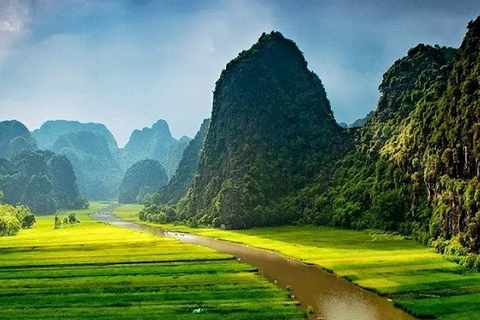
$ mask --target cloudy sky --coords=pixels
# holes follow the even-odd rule
[[[305,0],[231,0],[112,1],[106,0],[0,0],[0,120],[19,119],[32,131],[48,119],[71,119],[86,122],[102,122],[113,132],[121,147],[125,144],[132,130],[152,125],[157,119],[166,119],[174,136],[194,135],[202,120],[210,115],[214,85],[225,65],[241,51],[250,47],[262,33],[277,30],[296,42],[312,69],[323,81],[337,121],[350,123],[375,108],[379,96],[378,89],[382,75],[391,64],[419,42],[458,47],[465,33],[466,24],[480,14],[480,2],[468,0],[368,0],[364,1],[330,0],[309,1]]]

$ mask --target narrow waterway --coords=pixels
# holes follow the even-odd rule
[[[316,266],[307,265],[296,260],[286,258],[276,253],[239,244],[217,240],[212,238],[166,231],[160,228],[138,225],[131,222],[126,222],[112,215],[111,211],[106,209],[93,215],[94,219],[123,227],[152,233],[156,235],[174,237],[183,242],[205,246],[224,253],[232,254],[242,261],[254,266],[271,281],[283,288],[290,287],[292,293],[305,310],[308,306],[313,306],[314,312],[311,316],[312,319],[343,320],[403,320],[415,318],[402,310],[394,307],[393,302],[372,292],[359,288],[346,280],[326,272]]]

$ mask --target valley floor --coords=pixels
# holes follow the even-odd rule
[[[185,244],[171,238],[158,237],[145,233],[128,230],[94,221],[89,215],[107,204],[92,203],[89,210],[75,211],[81,223],[54,230],[54,216],[37,216],[37,223],[33,229],[21,231],[16,237],[0,237],[0,319],[219,319],[302,319],[303,313],[289,297],[289,293],[279,289],[258,274],[257,270],[246,264],[237,262],[233,256],[219,253],[213,250],[194,245]],[[68,216],[67,211],[59,216]]]
[[[166,229],[212,237],[275,251],[311,264],[317,265],[360,286],[377,292],[393,299],[398,306],[405,309],[418,317],[463,320],[480,319],[480,273],[468,271],[455,263],[447,261],[439,254],[421,244],[385,233],[370,231],[361,232],[323,227],[295,226],[264,228],[232,231],[207,228],[191,228],[169,224],[161,227]],[[125,206],[116,211],[116,215],[125,220],[140,222],[137,217],[139,206]]]

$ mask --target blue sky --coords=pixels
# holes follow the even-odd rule
[[[194,135],[202,120],[210,115],[214,85],[225,65],[240,52],[254,44],[262,33],[277,30],[296,42],[312,69],[322,78],[337,121],[350,123],[375,108],[379,96],[378,89],[382,75],[392,63],[418,43],[436,44],[458,47],[465,33],[467,23],[480,14],[480,1],[414,0],[397,1],[295,0],[260,1],[248,0],[135,1],[83,0],[0,0],[0,119],[18,119],[33,130],[49,119],[65,119],[105,123],[123,147],[133,129],[150,126],[160,118],[167,120],[175,137]]]

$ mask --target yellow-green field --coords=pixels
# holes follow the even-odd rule
[[[251,266],[237,262],[233,257],[199,246],[184,244],[172,238],[165,238],[112,226],[95,221],[89,217],[90,213],[107,205],[93,202],[88,210],[77,211],[77,216],[82,223],[54,230],[54,216],[37,217],[37,223],[32,230],[21,230],[17,237],[0,237],[0,319],[220,319],[303,319],[303,314],[294,301],[289,298],[287,292],[279,289],[258,274]],[[135,210],[135,207],[122,207],[122,209]]]
[[[284,255],[296,258],[305,262],[317,265],[347,279],[360,286],[393,298],[397,305],[420,317],[437,317],[441,319],[480,319],[480,274],[468,271],[456,264],[445,260],[432,250],[411,240],[405,240],[391,235],[372,232],[361,232],[320,227],[296,226],[265,228],[236,231],[231,231],[206,228],[191,228],[168,224],[161,227],[170,230],[192,233],[245,244],[278,252]],[[133,208],[126,208],[117,215],[126,220],[139,222]]]

